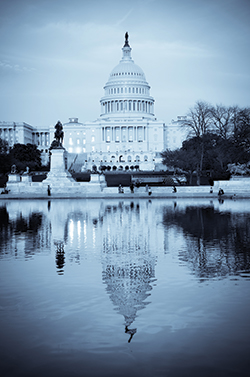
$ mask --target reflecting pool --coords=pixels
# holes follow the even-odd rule
[[[250,360],[250,200],[244,200],[171,200],[153,199],[55,200],[38,200],[0,201],[0,323],[1,327],[0,346],[0,374],[5,377],[36,376],[70,377],[77,376],[141,376],[145,377],[160,376],[249,376]]]

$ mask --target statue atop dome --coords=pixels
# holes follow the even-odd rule
[[[125,34],[125,41],[124,48],[126,46],[130,47],[128,41],[129,35],[127,31]]]

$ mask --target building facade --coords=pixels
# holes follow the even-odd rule
[[[63,124],[64,138],[63,144],[68,153],[68,168],[77,171],[83,171],[87,169],[93,169],[94,164],[97,168],[103,165],[113,168],[124,168],[138,165],[141,170],[154,170],[157,163],[161,162],[160,154],[165,148],[174,149],[180,145],[179,121],[167,125],[157,119],[154,113],[154,99],[150,93],[150,86],[146,80],[143,70],[133,62],[127,32],[122,50],[122,58],[110,73],[108,80],[104,87],[104,96],[100,99],[101,111],[99,118],[91,122],[80,123],[77,118],[69,118],[69,122]],[[46,129],[38,129],[24,123],[9,123],[1,122],[0,127],[0,136],[9,142],[10,147],[16,142],[23,143],[35,143],[42,152],[43,163],[47,163],[49,147],[54,138],[55,126],[51,126]]]

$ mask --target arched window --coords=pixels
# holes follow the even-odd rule
[[[119,162],[125,162],[124,157],[125,156],[121,155],[119,157]]]

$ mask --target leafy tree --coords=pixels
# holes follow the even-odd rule
[[[26,144],[20,144],[18,143],[13,146],[10,150],[10,154],[11,164],[15,164],[17,168],[17,171],[25,170],[27,166],[28,168],[29,166],[30,170],[40,169],[41,165],[41,154],[40,150],[38,150],[37,146],[29,143],[25,145]]]
[[[250,154],[250,108],[242,108],[244,109],[239,109],[236,116],[236,120],[234,126],[234,130],[233,137],[235,142],[239,147],[243,148],[244,152],[246,152],[245,158],[249,160]]]
[[[0,139],[0,154],[7,154],[9,150],[9,145],[7,141],[6,141],[1,138]]]
[[[184,141],[180,149],[173,151],[166,150],[162,154],[163,160],[163,164],[184,170],[189,174],[189,183],[191,184],[193,172],[196,172],[197,179],[197,183],[199,186],[201,175],[210,173],[210,177],[221,176],[226,174],[228,162],[229,163],[233,161],[233,155],[231,154],[232,148],[232,142],[229,140],[225,140],[219,135],[212,133],[208,133],[200,137],[194,137]]]
[[[0,138],[0,173],[7,173],[10,169],[11,164],[10,159],[9,152],[8,154],[9,148],[9,143],[4,140]]]
[[[177,149],[173,151],[169,150],[164,151],[162,154],[163,160],[162,162],[169,167],[173,167],[175,169],[179,168],[187,172],[189,176],[189,183],[191,184],[193,172],[197,169],[196,168],[197,163],[195,153],[191,154],[192,150],[188,148],[188,147],[187,143],[184,148]]]

